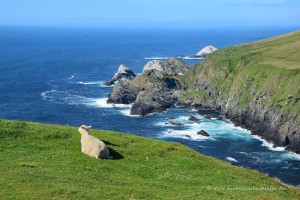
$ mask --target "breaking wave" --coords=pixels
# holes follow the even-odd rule
[[[164,60],[170,58],[168,57],[146,57],[143,59],[148,60]]]

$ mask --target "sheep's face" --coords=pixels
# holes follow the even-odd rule
[[[80,134],[88,133],[89,129],[93,127],[91,126],[81,125],[78,130]]]

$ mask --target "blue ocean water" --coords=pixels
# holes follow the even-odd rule
[[[111,92],[113,88],[102,86],[103,81],[110,79],[117,70],[120,64],[125,64],[137,73],[141,72],[149,57],[163,57],[187,55],[193,55],[203,47],[210,44],[220,48],[263,39],[295,30],[294,28],[202,29],[178,30],[125,30],[113,29],[109,30],[86,28],[68,28],[0,27],[0,118],[22,120],[76,126],[83,124],[91,125],[95,128],[119,131],[169,141],[176,141],[206,155],[215,157],[245,168],[255,169],[293,185],[300,185],[300,156],[286,151],[281,148],[273,149],[271,145],[260,139],[251,135],[249,131],[235,126],[230,122],[223,119],[212,111],[197,111],[181,108],[171,109],[164,113],[141,117],[129,115],[130,106],[120,105],[107,105],[104,98]],[[184,127],[174,127],[166,124],[171,116],[177,118],[172,121],[184,123]],[[196,132],[203,129],[210,133],[210,138],[197,136]],[[194,123],[187,120],[191,114],[201,119],[200,122]],[[214,120],[207,120],[203,118],[202,114],[209,114],[214,116]],[[192,65],[200,60],[184,60]]]

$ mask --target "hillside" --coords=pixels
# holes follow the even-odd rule
[[[219,111],[236,124],[248,128],[255,134],[260,135],[276,145],[282,146],[286,146],[288,150],[300,153],[300,31],[298,31],[276,37],[247,44],[235,46],[219,50],[207,56],[205,60],[194,67],[180,79],[184,89],[181,94],[181,104],[198,107],[211,108]]]
[[[0,199],[221,199],[300,199],[300,190],[283,184],[278,181],[256,171],[235,167],[225,162],[199,154],[186,147],[177,143],[171,143],[125,134],[108,131],[100,131],[92,130],[91,133],[105,141],[115,159],[111,160],[97,160],[87,156],[80,152],[80,135],[76,128],[17,121],[0,120],[0,183],[1,187],[0,194]]]

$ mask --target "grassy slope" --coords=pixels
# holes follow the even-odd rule
[[[16,121],[0,120],[0,199],[128,199],[253,199],[300,199],[300,191],[256,171],[239,168],[213,158],[204,156],[178,143],[170,143],[124,134],[108,131],[98,131],[92,130],[91,134],[100,138],[107,143],[116,159],[112,160],[97,160],[80,153],[80,136],[76,128]],[[246,187],[273,187],[278,190],[256,190],[232,191],[222,190],[223,187],[227,188]]]
[[[299,105],[300,96],[300,31],[298,31],[276,37],[247,44],[243,45],[235,46],[219,50],[208,56],[204,61],[197,65],[184,76],[181,79],[182,83],[188,87],[189,86],[197,83],[198,80],[202,80],[211,84],[217,91],[222,93],[222,98],[225,102],[231,96],[237,96],[239,99],[239,104],[242,109],[246,109],[250,102],[261,96],[267,97],[264,101],[264,106],[283,108],[290,116],[296,117],[300,115],[300,103]],[[182,95],[185,98],[195,97],[201,101],[210,102],[215,102],[214,98],[208,98],[208,95],[203,93],[203,91],[192,91],[190,90]]]

